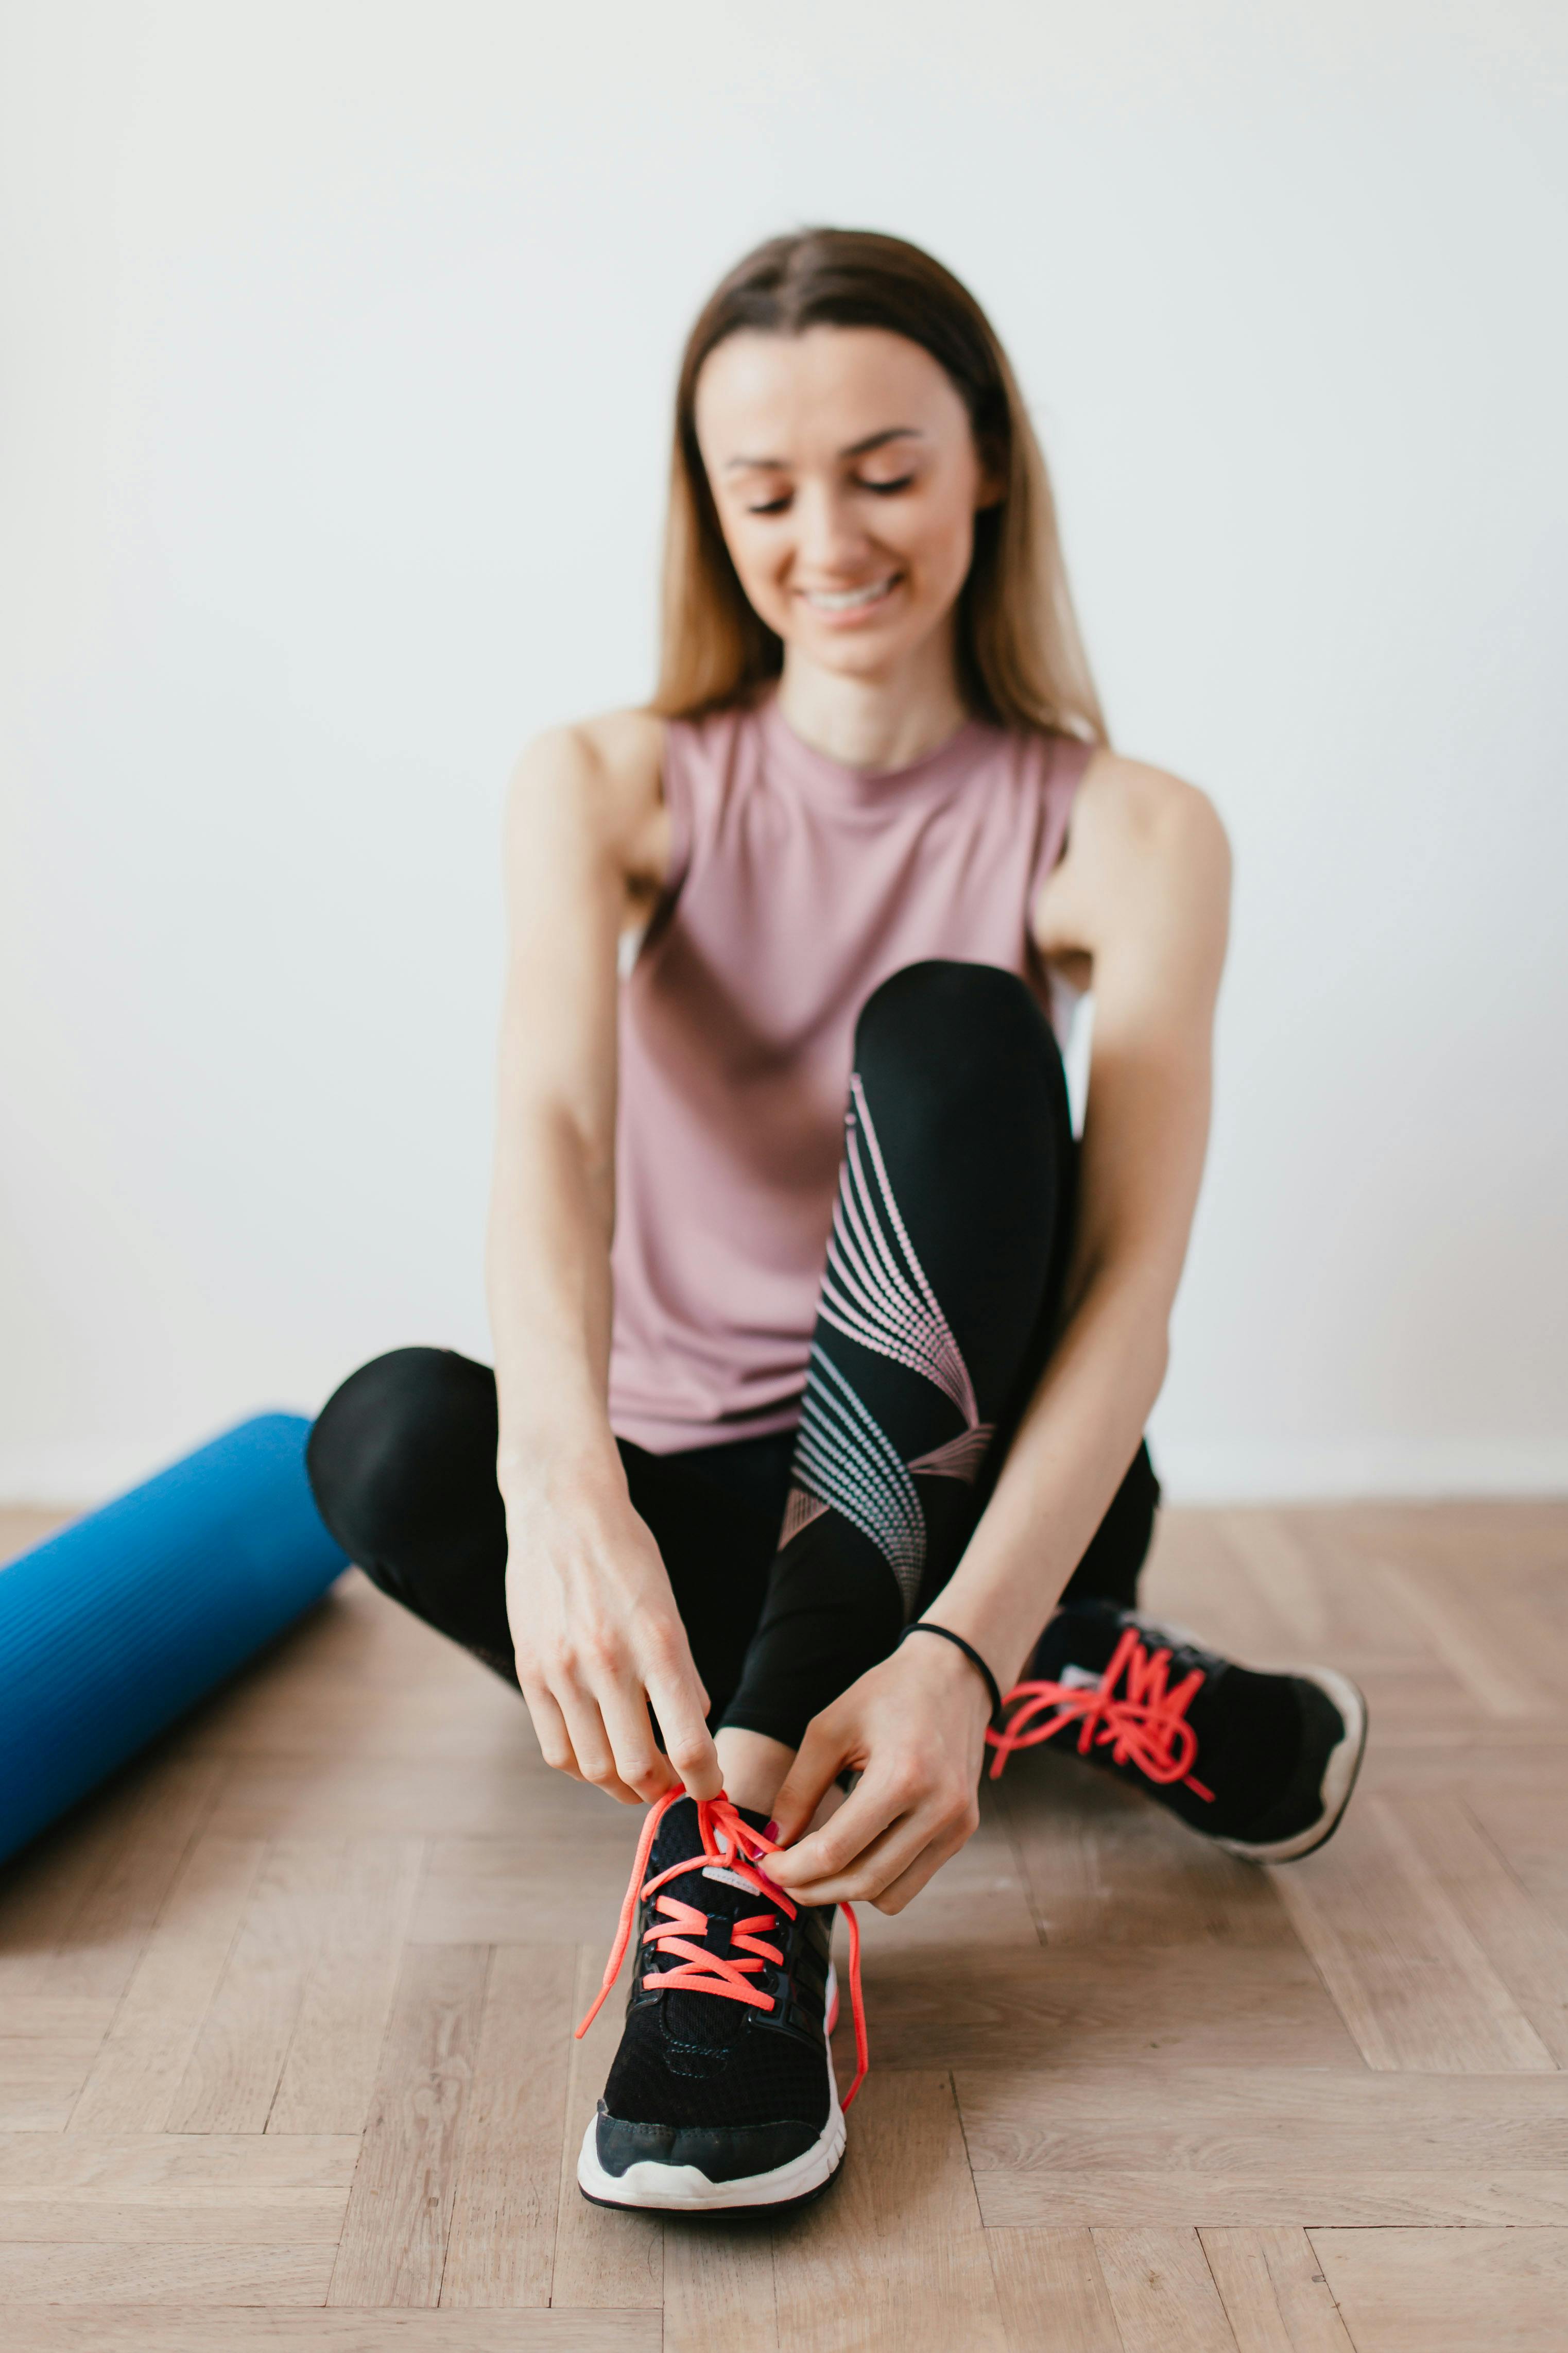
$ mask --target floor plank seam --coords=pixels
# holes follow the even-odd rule
[[[233,1767],[226,1766],[214,1778],[213,1787],[179,1851],[177,1862],[142,1934],[137,1951],[116,2000],[114,2014],[99,2047],[100,2052],[110,2045],[148,1954],[183,1884],[193,1856],[206,1831]],[[241,1931],[242,1916],[237,1920],[197,2030],[198,2035]],[[63,2130],[74,2131],[78,2113],[93,2078],[94,2068],[90,2066]]]
[[[109,2042],[116,2031],[141,1964],[175,1894],[195,1849],[206,1830],[232,1769],[226,1766],[216,1774],[188,1830],[163,1892],[142,1932],[137,1952],[115,2000],[113,2011],[100,2041],[100,2050]],[[82,1912],[96,1891],[91,1885],[85,1889],[62,1928],[57,1949],[69,1949],[69,1940]],[[59,2128],[62,2133],[70,2131],[92,2072],[89,2068],[68,2116]],[[111,1792],[127,1773],[147,1763],[145,1751],[109,1784]],[[75,1810],[79,1813],[95,1801],[89,1797]]]
[[[1240,2345],[1234,2321],[1223,2293],[1220,2281],[1215,2272],[1210,2250],[1203,2229],[1194,2227],[1193,2235],[1196,2240],[1215,2298],[1234,2344],[1240,2353]]]
[[[1236,1514],[1223,1580],[1209,1514],[1166,1514],[1152,1579],[1162,1615],[1228,1625],[1243,1655],[1262,1657],[1260,1599],[1321,1613],[1321,1651],[1365,1675],[1375,1723],[1362,1795],[1324,1859],[1245,1873],[1152,1805],[1047,1752],[983,1799],[983,1835],[931,1905],[897,1924],[871,1915],[876,2072],[854,2119],[843,2179],[812,2213],[750,2234],[601,2213],[577,2195],[574,2156],[619,2028],[606,2017],[585,2049],[569,2039],[603,1963],[593,1919],[617,1894],[597,1800],[542,1772],[485,1683],[353,1578],[328,1613],[87,1800],[0,1889],[0,2338],[33,2352],[210,2353],[407,2346],[409,2353],[496,2353],[519,2344],[653,2352],[1045,2353],[1558,2353],[1568,2274],[1568,1797],[1560,1787],[1568,1717],[1482,1724],[1394,1590],[1360,1586],[1365,1559],[1387,1557],[1491,1640],[1490,1688],[1568,1666],[1568,1510],[1519,1521],[1466,1512]],[[1312,1567],[1317,1599],[1291,1600],[1295,1555]]]
[[[1362,2068],[1368,2073],[1381,2073],[1399,2071],[1375,2069],[1372,2065],[1351,2021],[1334,1993],[1332,1987],[1315,1953],[1301,1934],[1296,1915],[1288,1897],[1281,1894],[1280,1902],[1294,1941],[1305,1958],[1325,1998],[1342,2025]],[[1278,1865],[1268,1864],[1261,1866],[1278,1887],[1280,1872],[1289,1870],[1290,1864]]]

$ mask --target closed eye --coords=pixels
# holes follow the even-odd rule
[[[917,476],[912,472],[889,480],[858,480],[855,486],[880,498],[905,491],[914,484]],[[791,501],[791,493],[784,492],[769,501],[748,503],[747,512],[754,515],[768,516],[779,514],[786,511]]]

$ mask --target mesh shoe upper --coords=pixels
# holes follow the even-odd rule
[[[707,1991],[645,1985],[669,1967],[643,1938],[648,1927],[669,1926],[656,1895],[639,1904],[634,1974],[623,2038],[605,2086],[602,2107],[608,2117],[630,2124],[730,2129],[792,2123],[820,2132],[830,2107],[825,2018],[832,1908],[800,1909],[793,1921],[781,1905],[773,1911],[771,1926],[755,1938],[781,1953],[782,1964],[765,1960],[748,1980],[773,2002],[770,2010]],[[649,1881],[689,1857],[692,1868],[667,1882],[661,1893],[705,1915],[705,1932],[689,1939],[717,1955],[728,1955],[733,1923],[755,1920],[769,1908],[754,1888],[730,1879],[703,1854],[695,1800],[681,1799],[665,1814],[648,1862]],[[742,1817],[760,1829],[764,1818],[746,1811]]]
[[[1196,1744],[1188,1772],[1168,1782],[1153,1779],[1131,1753],[1118,1762],[1115,1741],[1100,1736],[1110,1724],[1097,1724],[1080,1753],[1081,1727],[1066,1722],[1051,1745],[1087,1758],[1157,1798],[1184,1820],[1213,1836],[1246,1840],[1262,1833],[1279,1838],[1308,1826],[1320,1808],[1321,1767],[1344,1725],[1315,1683],[1289,1673],[1267,1673],[1237,1666],[1157,1621],[1108,1604],[1088,1603],[1060,1609],[1049,1623],[1023,1679],[1085,1688],[1103,1677],[1128,1630],[1134,1630],[1147,1657],[1169,1652],[1163,1684],[1173,1694],[1194,1672],[1201,1680],[1176,1713],[1186,1720]]]

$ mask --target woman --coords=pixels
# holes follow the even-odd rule
[[[1285,1860],[1329,1836],[1348,1799],[1365,1732],[1361,1695],[1333,1672],[1251,1673],[1137,1616],[1133,1602],[1159,1493],[1141,1432],[1158,1389],[1206,1140],[1213,1012],[1226,942],[1229,855],[1218,818],[1197,789],[1110,751],[1070,612],[1045,469],[1004,353],[973,298],[922,251],[890,237],[825,229],[765,244],[721,285],[692,330],[678,387],[661,686],[656,702],[547,734],[523,755],[510,799],[507,856],[511,927],[489,1271],[496,1373],[444,1350],[404,1349],[364,1366],[330,1400],[311,1438],[310,1472],[328,1524],[382,1588],[519,1683],[548,1762],[650,1812],[634,1878],[638,1953],[624,2038],[579,2165],[584,2192],[611,2205],[711,2210],[778,2205],[816,2193],[838,2167],[845,2132],[830,2061],[832,1907],[858,1897],[896,1914],[973,1832],[984,1757],[1058,1734],[1238,1853]],[[1048,1007],[1094,987],[1089,1107],[1079,1146]]]

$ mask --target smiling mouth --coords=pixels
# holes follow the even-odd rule
[[[865,608],[889,595],[899,583],[900,575],[893,574],[858,588],[839,592],[807,590],[802,592],[805,601],[815,608],[826,613],[844,613]]]

